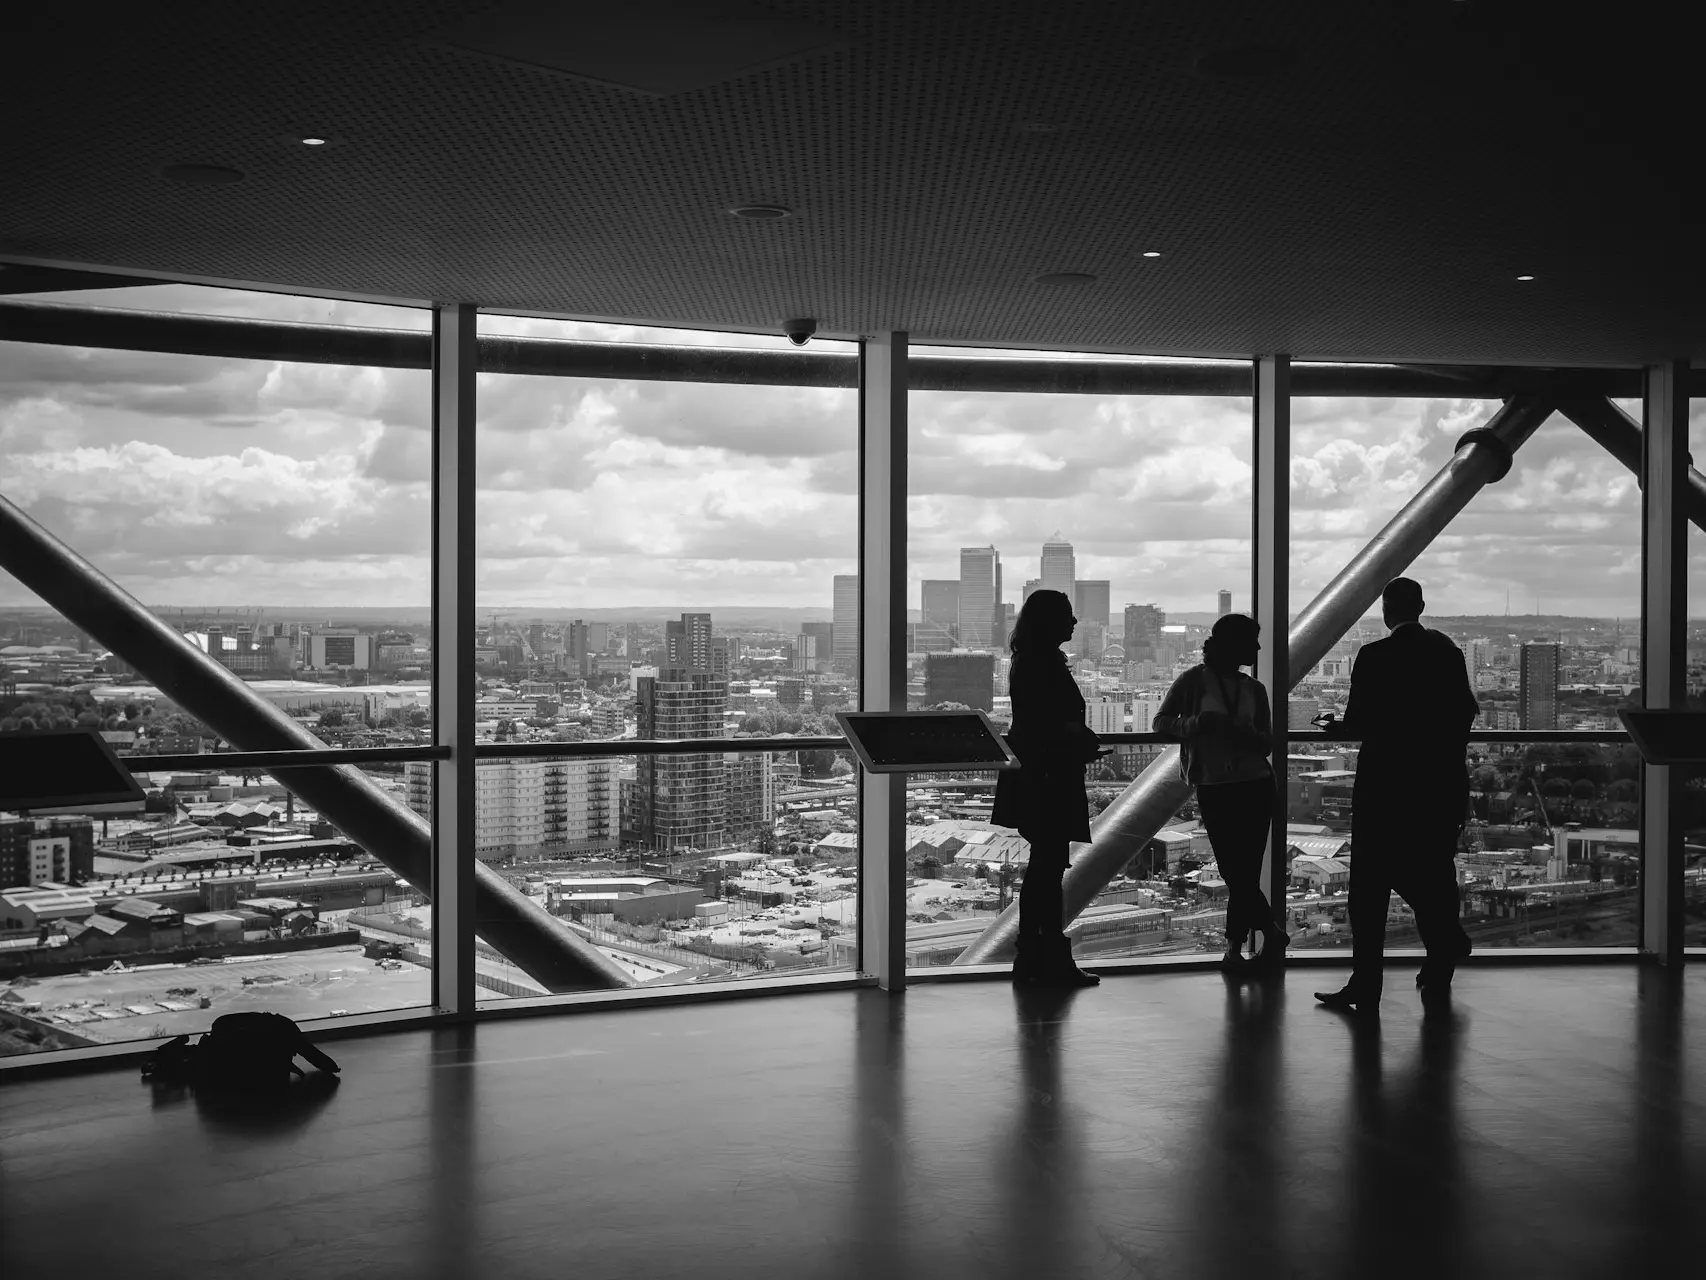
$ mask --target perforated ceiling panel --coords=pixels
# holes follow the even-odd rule
[[[815,316],[827,334],[907,329],[920,339],[1200,354],[1285,350],[1301,356],[1564,363],[1706,355],[1691,213],[1671,180],[1692,115],[1666,106],[1671,41],[1634,42],[1645,21],[1626,5],[1593,31],[1532,29],[1478,3],[1192,3],[864,0],[755,4],[827,31],[839,44],[662,97],[448,47],[439,34],[498,6],[427,0],[235,5],[180,3],[129,7],[101,26],[72,5],[47,18],[7,17],[7,126],[0,147],[0,255],[333,291],[718,327],[772,329],[788,316]],[[1213,78],[1196,70],[1203,54],[1255,45],[1290,51],[1291,65],[1265,78]],[[231,166],[246,176],[232,185],[187,185],[160,176],[173,163]],[[791,207],[787,220],[745,223],[726,210],[754,201]],[[1090,284],[1035,284],[1038,274],[1090,273]],[[629,7],[667,25],[670,5],[638,0]]]

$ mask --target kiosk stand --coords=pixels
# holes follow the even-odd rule
[[[1020,768],[1019,762],[984,713],[977,711],[931,712],[848,712],[834,715],[860,764],[860,793],[864,796],[866,777],[923,772],[980,772]],[[876,885],[877,903],[895,901],[884,895],[898,895],[903,906],[907,881],[903,840],[904,820],[895,815],[888,853],[886,888]],[[904,926],[904,914],[895,906],[888,916],[891,948],[881,952],[875,971],[883,985],[892,990],[905,986],[899,932]],[[870,943],[867,927],[861,926],[861,967],[874,971],[863,949]],[[904,777],[886,785],[904,789]]]
[[[84,811],[91,807],[114,805],[138,806],[146,799],[141,788],[108,743],[93,729],[70,729],[0,734],[0,809],[21,813],[70,810]]]
[[[1641,957],[1674,967],[1683,961],[1685,862],[1683,774],[1672,774],[1672,768],[1706,765],[1706,712],[1656,708],[1622,711],[1618,713],[1647,766],[1641,784],[1643,796],[1641,819]]]
[[[146,799],[143,790],[98,731],[91,729],[26,731],[0,734],[0,812],[15,812],[22,819],[65,814],[107,815],[141,811]],[[45,880],[82,883],[78,869],[68,861],[63,877],[55,870],[49,870]],[[34,884],[38,877],[25,858],[24,881]]]
[[[1617,713],[1647,765],[1679,765],[1706,764],[1706,712],[1671,710],[1621,710]]]
[[[974,711],[864,712],[836,713],[834,718],[841,727],[862,767],[868,773],[961,772],[1019,769],[1019,762],[984,712]]]

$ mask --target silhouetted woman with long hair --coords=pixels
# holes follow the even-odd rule
[[[1021,889],[1018,949],[1013,972],[1014,982],[1075,986],[1095,986],[1100,979],[1077,968],[1064,930],[1062,884],[1071,842],[1090,840],[1085,766],[1099,754],[1099,742],[1086,723],[1085,704],[1060,646],[1072,637],[1076,622],[1069,599],[1059,591],[1037,590],[1024,602],[1008,645],[1013,655],[1009,681],[1013,718],[1008,740],[1023,767],[999,773],[992,817],[994,824],[1016,828],[1031,847]]]
[[[1260,625],[1244,614],[1220,616],[1203,645],[1203,662],[1182,674],[1173,684],[1153,722],[1156,731],[1183,743],[1181,766],[1186,780],[1195,786],[1199,810],[1227,891],[1227,949],[1222,964],[1230,971],[1277,964],[1288,939],[1275,919],[1259,879],[1274,810],[1276,780],[1267,756],[1272,749],[1272,719],[1265,687],[1240,669],[1257,661]],[[1260,955],[1247,962],[1241,952],[1253,934],[1262,938]]]

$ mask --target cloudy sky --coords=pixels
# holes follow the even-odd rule
[[[426,373],[0,344],[0,490],[147,602],[176,605],[419,605],[427,599],[428,382]],[[488,376],[480,379],[479,597],[490,607],[829,605],[831,575],[855,568],[855,393],[846,391]],[[1220,586],[1248,607],[1250,404],[1241,399],[917,393],[912,397],[911,603],[920,578],[956,576],[959,546],[993,543],[1001,550],[1010,599],[1037,570],[1040,543],[1057,530],[1077,546],[1079,576],[1113,580],[1113,606],[1152,600],[1171,610],[1210,610]],[[1566,422],[1554,418],[1524,448],[1510,477],[1480,495],[1416,567],[1437,613],[1535,611],[1638,617],[1639,494],[1630,475]],[[1449,457],[1453,442],[1497,407],[1480,401],[1319,399],[1294,403],[1294,604],[1304,603]],[[426,314],[405,309],[177,286],[54,296],[51,301],[425,329]],[[486,316],[489,330],[542,336],[784,347],[781,339]],[[18,584],[0,576],[0,604],[30,602]],[[1696,568],[1695,611],[1706,609],[1706,574]],[[1706,455],[1706,413],[1696,416],[1696,454]]]

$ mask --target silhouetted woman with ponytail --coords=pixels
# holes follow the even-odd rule
[[[1275,779],[1267,756],[1272,749],[1272,719],[1265,687],[1239,669],[1257,662],[1260,625],[1244,614],[1229,614],[1218,618],[1203,646],[1204,661],[1183,674],[1174,682],[1153,722],[1156,731],[1183,743],[1181,766],[1186,780],[1195,786],[1198,805],[1227,894],[1225,969],[1233,971],[1277,965],[1289,940],[1279,926],[1259,880],[1275,806]],[[1242,948],[1256,934],[1262,939],[1260,955],[1245,961]]]
[[[1065,594],[1047,589],[1034,591],[1020,610],[1009,644],[1013,656],[1009,681],[1013,718],[1008,740],[1023,767],[999,773],[992,822],[1017,829],[1031,847],[1021,889],[1018,949],[1013,972],[1013,982],[1093,987],[1100,979],[1077,968],[1064,930],[1062,884],[1071,842],[1090,840],[1085,767],[1101,753],[1098,740],[1086,723],[1085,704],[1060,646],[1071,638],[1077,621]]]

